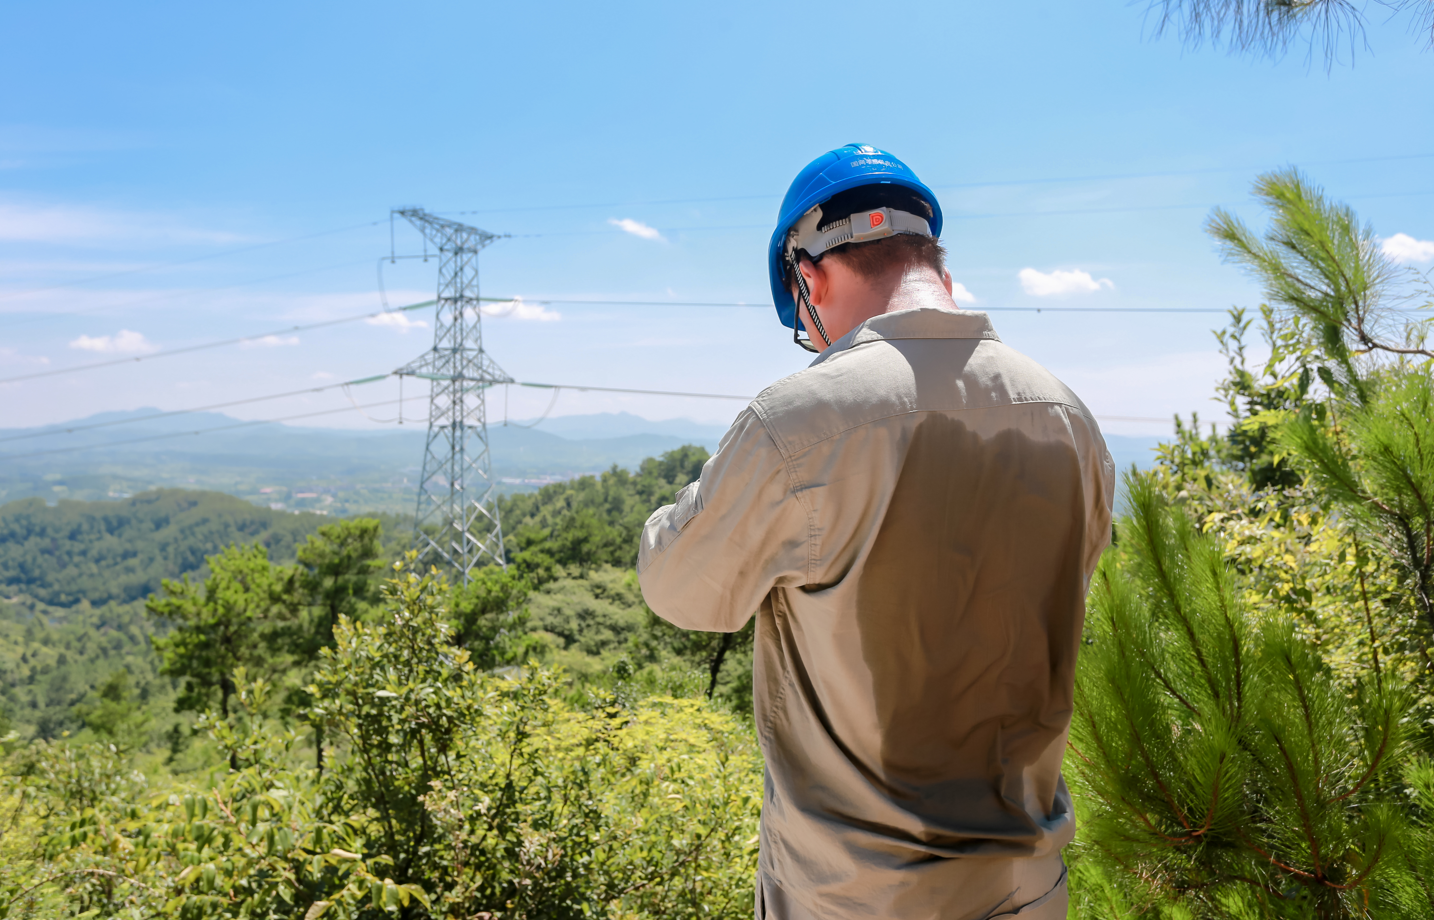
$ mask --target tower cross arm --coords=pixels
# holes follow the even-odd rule
[[[506,237],[506,234],[496,234],[455,221],[433,215],[421,207],[396,208],[391,212],[406,219],[416,227],[428,241],[441,251],[452,252],[477,252],[493,242]]]

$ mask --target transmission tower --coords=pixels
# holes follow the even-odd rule
[[[438,277],[433,348],[394,373],[432,381],[427,440],[417,501],[414,541],[422,562],[446,561],[468,584],[473,570],[489,562],[505,566],[502,531],[492,475],[486,416],[486,390],[493,385],[514,382],[483,350],[479,294],[478,253],[501,236],[432,215],[420,208],[400,208],[391,212],[411,222],[438,251]]]

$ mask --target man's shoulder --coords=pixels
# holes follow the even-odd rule
[[[750,404],[785,454],[879,419],[912,412],[981,410],[1028,403],[1059,403],[1088,416],[1089,412],[1075,393],[1039,363],[995,338],[877,338],[853,345],[769,386]]]

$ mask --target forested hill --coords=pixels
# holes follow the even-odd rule
[[[145,599],[161,591],[161,579],[210,575],[205,560],[232,545],[262,545],[274,566],[294,563],[297,549],[334,517],[266,509],[223,493],[166,488],[118,501],[62,501],[52,507],[35,498],[0,505],[0,737],[13,726],[25,737],[53,738],[83,728],[82,715],[100,687],[120,674],[129,698],[143,700],[151,735],[158,737],[167,725],[192,722],[171,712],[177,683],[161,671],[149,637],[166,632],[170,624],[145,612]],[[670,501],[678,488],[697,477],[708,452],[690,445],[642,462],[634,473],[619,468],[499,500],[510,555],[532,593],[529,629],[542,638],[528,650],[546,657],[557,656],[576,673],[603,672],[625,653],[644,661],[658,653],[652,643],[671,638],[644,633],[648,615],[631,574],[641,525],[655,507]],[[371,514],[382,522],[378,561],[396,560],[410,544],[411,519]],[[372,573],[375,581],[388,575],[384,564]]]
[[[275,562],[293,561],[296,546],[328,518],[313,514],[293,514],[258,507],[238,498],[218,493],[175,489],[148,491],[125,500],[98,502],[61,501],[52,507],[35,497],[0,506],[0,589],[7,595],[23,594],[52,606],[71,606],[83,600],[95,606],[140,600],[159,589],[161,580],[200,570],[207,556],[232,543],[262,542]]]

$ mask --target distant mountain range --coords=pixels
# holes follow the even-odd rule
[[[171,485],[213,489],[286,510],[321,510],[342,514],[361,510],[410,512],[427,434],[424,423],[377,430],[349,430],[290,426],[274,423],[249,424],[217,412],[158,417],[159,409],[141,409],[128,412],[110,412],[36,429],[0,429],[0,502],[38,494],[48,500],[120,497],[149,488]],[[601,471],[615,465],[633,469],[644,459],[689,443],[714,450],[726,427],[678,419],[652,421],[626,412],[558,417],[489,426],[493,473],[503,491],[526,491],[548,482]],[[1106,438],[1118,467],[1149,466],[1159,439],[1111,436]]]

